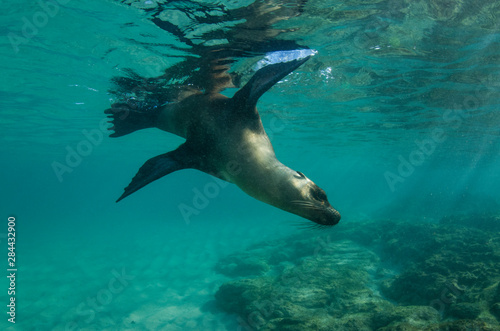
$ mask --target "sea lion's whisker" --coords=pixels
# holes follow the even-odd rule
[[[308,206],[315,206],[312,202],[301,200],[293,200],[290,202],[297,205]]]
[[[313,203],[306,201],[292,201],[293,204],[303,207],[307,209],[320,210],[324,209],[318,206],[313,204]]]
[[[323,227],[323,225],[315,223],[310,222],[306,223],[300,222],[301,223],[294,224],[294,225],[303,230],[316,230],[319,228]]]
[[[293,224],[293,225],[299,228],[304,229],[310,228],[310,227],[314,225],[314,223],[312,223],[309,221],[304,222],[302,221],[298,221]]]

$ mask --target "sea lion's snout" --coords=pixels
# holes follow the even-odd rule
[[[341,217],[340,213],[332,207],[330,206],[329,208],[325,210],[324,214],[318,219],[313,221],[317,223],[322,225],[331,226],[335,225],[340,221]]]
[[[324,226],[334,226],[340,221],[341,217],[340,213],[329,204],[328,201],[326,201],[320,204],[315,204],[315,207],[310,207],[314,205],[310,203],[306,204],[300,204],[304,207],[295,213],[319,225]]]
[[[315,184],[311,182],[312,183],[309,197],[314,205],[316,205],[316,213],[313,214],[310,220],[321,225],[330,226],[336,225],[340,220],[341,216],[339,212],[331,206],[324,190],[320,188]]]
[[[296,185],[297,191],[301,195],[301,199],[292,201],[294,208],[293,212],[320,225],[327,226],[331,226],[335,225],[340,221],[341,217],[340,213],[334,208],[330,204],[324,190],[319,187],[313,182],[308,179],[304,174],[297,172],[296,180],[298,180]],[[300,184],[302,180],[303,185]]]

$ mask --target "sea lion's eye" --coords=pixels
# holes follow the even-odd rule
[[[319,201],[323,201],[327,200],[327,197],[324,191],[320,190],[314,190],[312,193],[313,198]]]
[[[297,176],[295,177],[299,178],[304,179],[306,178],[304,174],[298,171],[297,172]]]

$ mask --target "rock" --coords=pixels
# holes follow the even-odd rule
[[[392,306],[394,307],[375,313],[372,319],[372,325],[373,329],[378,329],[384,327],[383,330],[399,330],[399,328],[403,326],[408,328],[408,330],[421,330],[428,325],[439,322],[440,317],[438,311],[428,306]],[[400,330],[405,330],[404,328]]]
[[[410,305],[426,305],[436,300],[441,300],[441,296],[445,295],[446,302],[451,302],[461,293],[452,287],[453,291],[448,290],[448,279],[443,275],[439,273],[427,273],[426,270],[421,270],[420,266],[414,266],[406,270],[400,275],[396,276],[391,282],[386,282],[382,289],[387,296],[403,304]]]
[[[257,279],[244,279],[230,282],[223,284],[215,294],[216,301],[219,307],[228,312],[240,314],[246,314],[253,309],[258,302],[263,302],[270,297],[270,287],[269,280],[265,278],[259,278]]]
[[[443,217],[440,221],[440,224],[447,225],[452,225],[456,226],[459,225],[469,227],[477,228],[486,231],[500,231],[500,216],[492,214],[475,214],[473,215],[455,215]]]
[[[471,320],[475,319],[480,315],[481,311],[481,307],[476,303],[459,303],[451,305],[448,314],[459,319],[462,319]]]
[[[490,227],[457,226],[450,222],[439,224],[388,221],[384,222],[369,222],[338,230],[334,235],[323,234],[315,238],[308,235],[296,235],[284,240],[255,245],[241,254],[234,254],[218,262],[217,270],[231,277],[251,277],[231,281],[221,286],[215,296],[218,307],[228,312],[238,314],[241,322],[258,331],[332,330],[421,331],[500,330],[500,233],[486,230]],[[369,249],[360,244],[369,244]],[[465,224],[473,221],[463,220]]]
[[[390,298],[405,305],[427,305],[433,302],[442,303],[447,306],[455,302],[460,298],[463,302],[476,302],[483,291],[500,278],[500,253],[497,246],[491,243],[498,238],[498,233],[481,231],[473,228],[454,227],[447,225],[433,228],[434,237],[430,244],[418,243],[423,253],[414,257],[412,265],[407,262],[402,266],[408,265],[401,274],[384,283],[382,287],[383,292]],[[408,230],[413,230],[414,225],[410,225]],[[401,229],[395,233],[402,233]],[[436,248],[435,243],[440,243]],[[404,229],[407,225],[401,225]]]
[[[499,321],[500,319],[500,302],[496,302],[498,303],[495,303],[491,306],[490,311]]]
[[[500,302],[500,282],[499,282],[496,287],[496,289],[493,299],[494,302]]]
[[[421,331],[423,330],[419,327],[416,327],[408,323],[404,322],[400,323],[394,323],[386,327],[384,327],[376,330],[379,331]]]
[[[319,330],[346,329],[346,324],[358,325],[358,329],[353,326],[352,330],[367,330],[372,312],[379,304],[387,302],[372,292],[365,284],[371,280],[366,268],[376,270],[374,265],[379,261],[372,252],[350,241],[343,240],[331,245],[331,250],[325,248],[324,253],[305,257],[283,269],[276,267],[273,271],[279,274],[275,277],[259,277],[232,281],[222,285],[215,295],[219,307],[228,312],[238,314],[242,320],[247,321],[262,330]],[[314,254],[316,242],[309,240],[309,248],[302,240],[299,246]],[[345,310],[358,312],[358,319],[342,319]]]
[[[215,265],[215,270],[220,273],[230,277],[243,277],[253,275],[261,275],[270,270],[270,268],[266,261],[257,257],[247,255],[243,256],[231,255],[221,260]]]
[[[484,321],[472,320],[456,320],[458,321],[453,321],[440,323],[429,327],[423,330],[428,331],[472,331],[470,330],[479,331],[495,331],[499,329],[497,327],[493,327],[489,325]]]

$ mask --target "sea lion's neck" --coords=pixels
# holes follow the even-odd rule
[[[297,188],[294,177],[295,171],[289,168],[280,162],[275,158],[266,159],[265,167],[255,168],[250,172],[246,172],[235,182],[241,189],[251,196],[261,201],[287,211],[290,201],[298,199]]]
[[[296,176],[296,171],[293,170],[276,160],[275,166],[270,171],[269,176],[275,176],[273,182],[265,192],[265,202],[275,206],[276,207],[289,211],[290,202],[294,200],[298,200],[300,195],[299,191],[301,188],[297,185],[298,183]],[[272,178],[274,177],[267,177]]]

